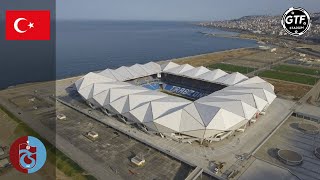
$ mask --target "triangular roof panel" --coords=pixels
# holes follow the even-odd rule
[[[108,82],[112,82],[116,81],[116,80],[109,78],[106,77],[95,73],[89,72],[91,73],[89,73],[82,77],[78,80],[75,83],[75,87],[76,85],[77,90],[79,90],[85,87],[93,84],[94,83]]]
[[[179,66],[179,65],[175,63],[170,61],[170,62],[163,63],[161,66],[161,70],[164,71],[174,68]]]
[[[116,70],[110,69],[106,69],[102,71],[98,74],[112,79],[114,79],[118,81],[124,81],[127,79],[120,74],[115,71]]]
[[[215,70],[207,72],[198,76],[197,77],[197,78],[211,82],[213,82],[215,80],[228,74],[228,73],[225,72],[219,69],[215,69]]]
[[[180,74],[188,77],[194,78],[205,73],[210,72],[210,70],[202,66],[198,67],[197,67],[189,70],[182,73]]]
[[[229,74],[215,80],[212,82],[215,82],[227,85],[233,85],[246,79],[247,79],[249,78],[240,73],[236,72],[235,73]]]
[[[154,62],[151,62],[147,63],[143,65],[145,69],[149,69],[153,71],[153,74],[156,74],[161,72],[161,66],[158,64]]]
[[[181,65],[177,67],[166,70],[165,72],[173,74],[180,74],[189,70],[193,69],[194,67],[188,64],[183,64],[185,65]]]
[[[208,124],[207,129],[221,130],[223,131],[227,130],[231,128],[235,125],[245,120],[244,119],[244,118],[235,114],[232,113],[223,109],[220,109],[216,114],[210,123]]]
[[[141,64],[135,64],[133,65],[129,68],[136,72],[140,74],[141,76],[141,77],[149,75],[149,73],[145,70]]]
[[[124,87],[119,87],[110,89],[110,102],[112,102],[121,97],[124,96],[131,94],[138,93],[142,92],[149,91],[148,89],[138,86],[126,86]]]

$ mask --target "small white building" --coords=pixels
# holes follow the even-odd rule
[[[98,133],[94,131],[89,131],[87,134],[87,135],[90,139],[95,140],[99,137]]]
[[[66,116],[63,114],[58,114],[57,117],[57,119],[62,120],[66,120]]]
[[[143,166],[145,164],[145,160],[143,156],[140,154],[137,155],[131,159],[131,162],[136,165],[139,166]]]
[[[300,57],[305,57],[306,55],[307,54],[299,53]]]

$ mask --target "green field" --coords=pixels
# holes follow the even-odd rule
[[[306,74],[313,75],[319,75],[320,77],[320,69],[314,69],[301,67],[286,65],[279,65],[272,68],[273,69],[279,71],[291,72],[296,73]]]
[[[18,137],[29,135],[27,136],[33,136],[39,138],[44,144],[47,150],[47,160],[52,163],[52,164],[57,166],[57,168],[65,174],[73,179],[86,180],[95,180],[96,178],[90,175],[83,175],[85,171],[76,163],[65,155],[54,146],[44,139],[41,138],[39,134],[38,134],[32,129],[24,123],[17,117],[9,111],[3,107],[1,105],[0,107],[0,111],[2,111],[7,114],[10,118],[11,119],[17,123],[18,123],[18,125],[15,130],[14,135]]]
[[[219,63],[217,64],[213,64],[208,66],[209,68],[214,69],[219,69],[230,72],[237,72],[242,73],[244,74],[249,73],[255,70],[255,69],[250,67],[246,67],[234,65],[228,64]]]
[[[283,72],[275,71],[271,70],[267,70],[267,71],[262,72],[258,74],[259,76],[269,78],[276,79],[293,82],[304,84],[313,85],[320,79],[318,78],[317,78],[305,75],[292,74]]]

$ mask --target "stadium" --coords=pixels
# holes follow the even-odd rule
[[[219,69],[211,70],[204,67],[194,67],[188,64],[180,65],[173,62],[167,62],[160,64],[154,62],[150,62],[146,64],[136,64],[129,67],[123,66],[116,69],[107,69],[96,73],[90,72],[75,82],[75,86],[77,91],[89,106],[94,109],[99,109],[109,116],[116,116],[120,120],[128,124],[134,125],[145,132],[163,137],[179,140],[180,142],[205,141],[211,142],[215,141],[219,141],[231,135],[236,131],[244,132],[248,124],[253,123],[259,118],[259,115],[264,115],[268,107],[276,97],[273,85],[256,76],[249,78],[238,72],[229,74]]]

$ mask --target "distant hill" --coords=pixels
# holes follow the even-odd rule
[[[311,17],[312,23],[320,24],[320,12],[316,13],[315,13],[311,15]]]
[[[247,15],[249,16],[244,16],[240,18],[231,20],[233,21],[244,20],[250,20],[260,18],[266,18],[275,17],[279,17],[280,15],[273,16],[269,15]],[[310,14],[311,16],[312,22],[315,23],[320,24],[320,12],[318,12]]]

